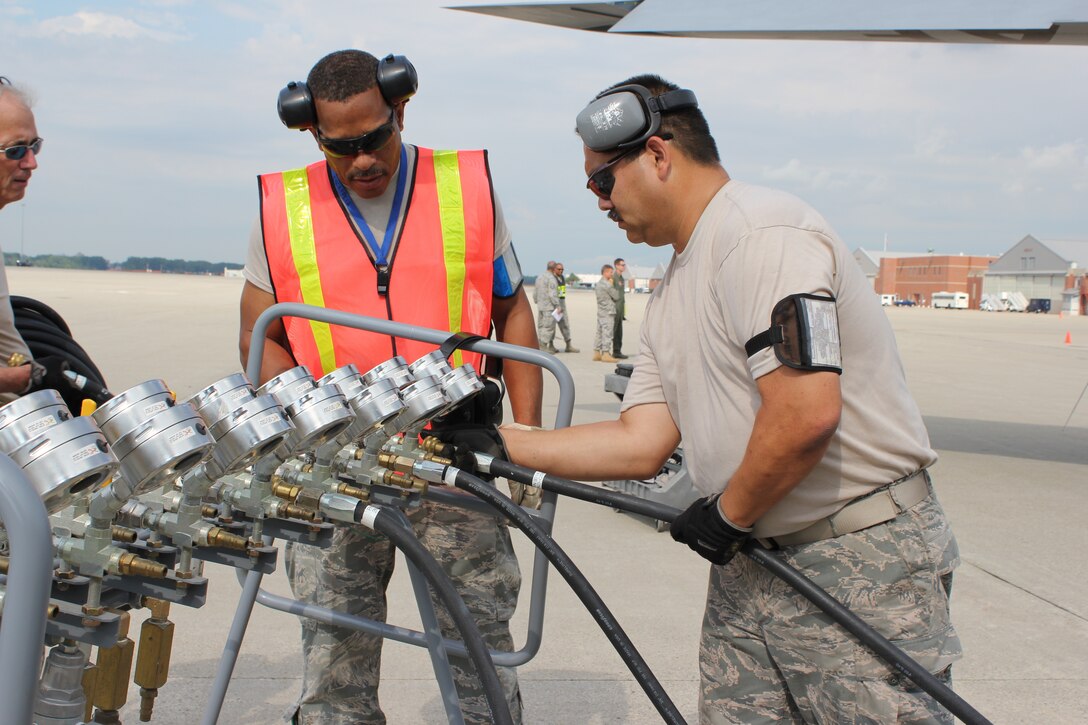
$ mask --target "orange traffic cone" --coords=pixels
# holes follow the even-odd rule
[[[1067,331],[1064,342],[1067,346],[1071,344],[1071,332]]]

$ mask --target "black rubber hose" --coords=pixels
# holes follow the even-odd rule
[[[860,641],[888,664],[907,677],[963,722],[972,725],[991,725],[990,721],[950,688],[829,594],[787,563],[750,540],[742,550],[745,555],[788,584]],[[487,462],[489,473],[570,497],[646,516],[670,523],[682,512],[675,508],[622,493],[575,482],[498,459],[493,459]]]
[[[26,325],[21,321],[17,321],[17,328],[21,336],[30,348],[32,342],[39,344],[48,344],[58,349],[63,356],[71,362],[76,360],[93,372],[96,378],[101,378],[101,374],[81,346],[72,339],[60,335],[54,330],[43,329],[36,325]],[[35,355],[36,358],[42,355]]]
[[[49,306],[42,302],[35,299],[17,295],[12,295],[9,297],[13,310],[17,314],[21,311],[25,311],[35,313],[49,320],[67,335],[71,336],[71,331],[67,324],[59,314]]]
[[[70,362],[77,360],[92,372],[91,376],[98,382],[105,385],[104,377],[83,348],[72,337],[53,325],[44,318],[36,317],[28,317],[16,313],[15,320],[16,329],[31,348],[32,355],[36,357],[43,355],[35,354],[30,340],[48,343],[64,350],[63,355]]]
[[[451,581],[434,558],[423,546],[410,530],[405,528],[399,519],[384,508],[369,506],[359,508],[355,520],[361,521],[368,510],[378,509],[372,523],[374,529],[386,535],[397,548],[415,565],[428,581],[434,591],[443,602],[451,616],[480,679],[492,717],[492,722],[501,725],[513,725],[513,718],[489,650],[470,611]]]
[[[498,510],[524,532],[536,547],[541,550],[569,584],[612,644],[665,722],[680,725],[686,723],[677,708],[604,602],[570,558],[529,514],[482,480],[460,469],[450,468],[457,471],[453,485],[479,497]]]

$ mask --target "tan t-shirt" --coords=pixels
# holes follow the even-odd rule
[[[804,480],[755,524],[756,536],[777,536],[796,531],[838,510],[845,502],[936,461],[921,415],[907,387],[893,333],[877,297],[848,250],[817,212],[788,194],[731,180],[716,194],[701,217],[683,254],[674,255],[663,280],[651,296],[641,330],[641,348],[622,408],[664,401],[682,434],[685,456],[696,487],[707,496],[721,491],[741,462],[761,402],[755,380],[781,365],[769,347],[748,358],[743,345],[770,326],[771,310],[779,300],[796,293],[831,295],[837,300],[843,372],[840,378],[843,404],[841,423],[824,458]]]

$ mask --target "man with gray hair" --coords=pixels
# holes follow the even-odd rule
[[[21,200],[25,195],[30,178],[37,165],[37,156],[42,146],[42,139],[38,136],[28,94],[5,77],[0,76],[0,178],[0,208]],[[9,402],[30,389],[36,371],[30,360],[30,351],[15,327],[2,252],[0,250],[0,404]]]

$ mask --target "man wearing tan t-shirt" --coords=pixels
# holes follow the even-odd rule
[[[712,563],[700,651],[700,722],[952,722],[952,717],[927,695],[916,690],[807,601],[737,552],[752,536],[806,574],[945,682],[962,651],[949,619],[948,595],[959,552],[925,470],[936,461],[919,411],[909,393],[893,334],[876,298],[847,249],[819,214],[793,196],[729,179],[693,93],[650,75],[632,78],[601,93],[578,117],[589,188],[631,242],[675,248],[670,266],[647,307],[638,354],[619,420],[544,432],[501,430],[512,461],[582,481],[652,477],[682,440],[695,486],[705,495],[672,523],[672,535]]]

